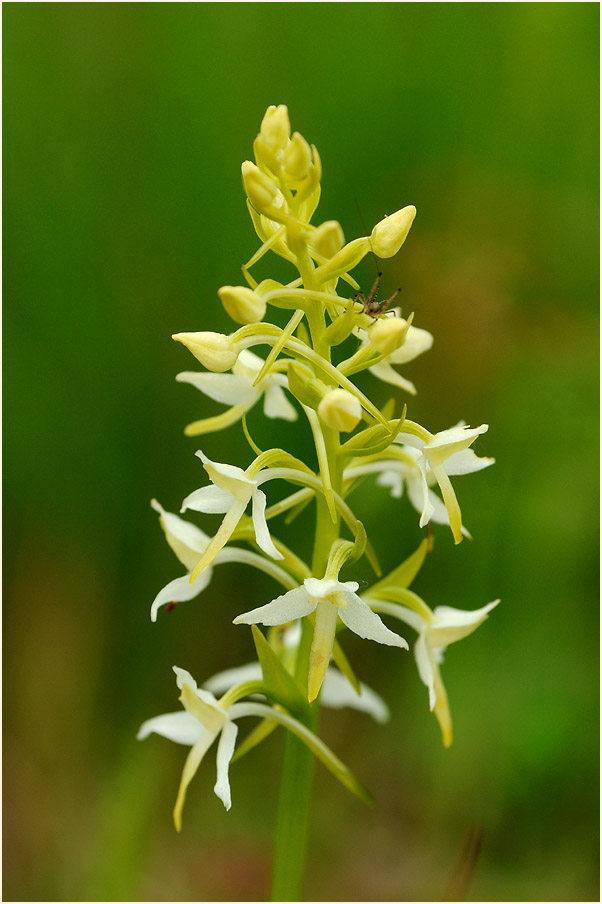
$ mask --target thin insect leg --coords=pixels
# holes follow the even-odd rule
[[[369,304],[374,301],[377,296],[381,278],[383,273],[379,272],[378,271],[377,276],[371,289],[369,294],[366,299],[366,303]]]
[[[401,290],[401,286],[394,291],[394,292],[387,300],[382,303],[381,308],[381,312],[385,312],[393,302]]]

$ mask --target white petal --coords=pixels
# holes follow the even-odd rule
[[[158,610],[163,606],[171,602],[176,602],[187,601],[193,598],[206,588],[210,581],[212,576],[212,570],[208,567],[195,583],[191,585],[189,580],[190,573],[175,579],[170,582],[158,593],[153,602],[151,608],[151,621],[156,622]]]
[[[341,592],[349,592],[354,593],[359,588],[359,584],[353,581],[349,582],[341,582],[331,579],[317,579],[312,577],[304,580],[304,585],[310,597],[320,600],[327,599],[332,593]]]
[[[265,516],[266,502],[266,497],[262,490],[257,489],[253,492],[252,513],[253,523],[257,542],[260,548],[268,555],[277,560],[284,559],[283,555],[278,551],[274,545],[270,535]]]
[[[176,681],[178,687],[181,691],[185,683],[194,689],[193,690],[197,691],[197,685],[196,681],[188,671],[173,665],[173,670],[176,675]]]
[[[229,765],[233,755],[238,731],[238,727],[230,720],[223,727],[218,745],[217,754],[217,779],[214,789],[215,793],[222,801],[227,811],[231,808],[231,796],[228,773]]]
[[[398,499],[402,497],[404,485],[404,477],[399,471],[387,470],[379,474],[376,481],[377,485],[391,488],[390,489],[390,494],[392,498]]]
[[[364,684],[359,685],[362,693],[358,695],[345,676],[338,670],[330,666],[323,683],[321,693],[321,703],[330,708],[338,708],[349,707],[370,714],[377,722],[384,723],[389,719],[389,710],[382,698]]]
[[[501,600],[496,600],[477,610],[471,611],[462,610],[444,606],[437,607],[434,611],[434,620],[428,630],[427,637],[429,645],[436,647],[443,647],[467,636],[471,633],[487,618],[488,614]]]
[[[419,523],[420,527],[424,527],[430,520],[432,516],[434,508],[429,495],[429,489],[427,481],[425,463],[422,457],[418,461],[422,480],[423,504],[421,516]]]
[[[421,633],[414,647],[414,653],[420,678],[427,687],[429,691],[429,705],[431,712],[435,707],[437,699],[434,684],[434,673],[433,669],[434,665],[431,659],[424,635]]]
[[[211,461],[200,449],[194,454],[202,460],[204,467],[213,483],[218,487],[229,492],[241,501],[246,498],[247,502],[251,497],[253,489],[256,485],[256,482],[247,477],[244,471],[239,467]]]
[[[265,362],[263,358],[255,354],[248,349],[243,349],[240,353],[237,360],[232,369],[233,373],[243,375],[247,377],[253,381],[259,373]]]
[[[431,348],[433,344],[433,336],[427,331],[423,329],[410,326],[407,332],[403,345],[392,353],[389,357],[390,362],[394,364],[402,364],[407,363],[413,360],[418,356]]]
[[[160,514],[160,522],[165,534],[168,543],[178,558],[186,568],[191,569],[208,544],[210,539],[204,532],[194,525],[180,518],[175,514],[165,511],[157,500],[153,499],[150,505]]]
[[[408,650],[408,644],[403,638],[386,628],[378,615],[370,609],[368,605],[356,594],[347,592],[345,596],[347,608],[339,607],[338,612],[340,619],[347,627],[362,638],[373,640],[383,644],[401,647]]]
[[[469,448],[458,452],[453,455],[446,461],[444,467],[449,476],[461,475],[478,471],[495,463],[495,458],[481,457],[477,456],[473,450]]]
[[[215,401],[229,405],[252,405],[261,394],[260,390],[254,388],[250,379],[246,376],[222,373],[198,372],[182,372],[176,376],[176,381],[190,384]]]
[[[383,360],[368,368],[369,372],[382,381],[391,385],[394,385],[413,395],[416,395],[416,388],[412,382],[404,378],[396,371],[395,371],[387,361]]]
[[[310,603],[307,590],[303,587],[298,587],[278,597],[268,604],[238,616],[234,620],[234,624],[262,624],[268,626],[284,624],[305,616],[314,611],[317,604],[314,600]]]
[[[142,724],[137,734],[137,739],[141,740],[154,733],[182,745],[192,746],[198,741],[205,730],[195,718],[186,711],[180,711],[173,713],[165,714],[149,719]]]
[[[482,425],[476,428],[462,427],[454,427],[436,434],[424,447],[424,453],[427,457],[430,465],[434,468],[442,464],[453,455],[469,447],[479,435],[488,431],[488,425]]]
[[[289,421],[296,421],[298,417],[297,410],[287,398],[282,388],[276,385],[272,385],[266,387],[264,399],[264,414],[269,418],[280,418]]]
[[[189,509],[205,513],[226,513],[232,504],[234,497],[230,492],[213,485],[209,485],[196,490],[187,496],[183,501],[181,511],[185,511]]]

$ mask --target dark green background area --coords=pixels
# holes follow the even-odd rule
[[[475,900],[595,900],[598,896],[598,547],[597,506],[598,6],[590,3],[60,4],[4,4],[4,150],[5,900],[263,900],[267,892],[282,737],[277,734],[231,769],[234,808],[227,814],[213,793],[215,762],[210,754],[190,790],[181,838],[172,830],[171,810],[186,750],[156,738],[134,741],[141,720],[177,708],[172,664],[187,668],[199,679],[252,658],[250,631],[230,624],[234,616],[273,598],[273,582],[235,566],[218,570],[203,596],[150,624],[148,613],[154,593],[182,570],[163,540],[148,500],[155,495],[170,510],[205,479],[194,450],[244,466],[251,460],[239,426],[199,441],[182,437],[183,424],[220,409],[173,377],[195,363],[169,336],[178,330],[232,329],[215,293],[221,285],[241,283],[240,267],[258,247],[245,207],[239,174],[268,103],[288,103],[293,125],[321,152],[325,176],[317,220],[337,218],[349,240],[398,207],[414,203],[419,212],[403,251],[385,267],[384,292],[401,284],[404,311],[435,335],[434,349],[403,371],[419,385],[408,414],[436,432],[458,422],[491,424],[475,451],[497,457],[495,467],[454,482],[473,541],[455,548],[445,528],[414,588],[431,604],[478,608],[498,596],[503,602],[474,636],[448,649],[444,671],[455,723],[455,745],[444,751],[411,655],[351,637],[346,646],[360,676],[391,701],[392,723],[379,727],[360,714],[324,712],[320,733],[372,790],[377,806],[369,812],[318,766],[307,885],[307,900],[442,900],[469,831],[481,829],[484,842],[468,895]],[[386,567],[392,567],[420,541],[416,512],[370,484],[353,498]],[[305,425],[265,424],[256,409],[248,420],[259,444],[282,443],[310,455]],[[256,269],[261,277],[289,272],[268,257]],[[364,378],[361,385],[383,404],[388,390]],[[309,517],[286,536],[306,543]],[[368,260],[357,272],[367,288],[374,273]]]

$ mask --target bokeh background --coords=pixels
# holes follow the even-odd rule
[[[476,608],[499,596],[503,602],[473,637],[449,649],[444,670],[455,722],[455,745],[444,751],[411,656],[351,638],[347,649],[362,677],[391,701],[392,721],[384,729],[360,714],[326,713],[322,735],[371,788],[378,804],[368,812],[318,765],[306,891],[307,900],[541,900],[598,900],[597,160],[598,5],[585,3],[391,4],[31,4],[4,7],[4,169],[5,591],[4,602],[4,900],[264,900],[267,893],[282,737],[278,734],[232,768],[234,806],[228,814],[212,792],[215,761],[209,756],[190,791],[182,836],[172,831],[171,811],[185,750],[158,738],[134,741],[141,720],[178,707],[171,667],[175,662],[202,678],[253,657],[249,631],[231,626],[233,616],[273,596],[271,581],[234,567],[218,570],[205,596],[150,624],[148,607],[157,590],[180,572],[148,505],[154,495],[171,511],[204,477],[182,425],[220,409],[173,377],[195,363],[169,336],[178,330],[230,329],[215,290],[241,281],[240,266],[258,246],[245,209],[239,172],[268,103],[288,103],[294,128],[318,145],[325,168],[320,218],[339,218],[349,239],[402,205],[414,203],[419,212],[406,246],[385,268],[384,291],[402,285],[404,310],[436,335],[433,350],[405,370],[420,388],[409,415],[437,431],[459,421],[491,424],[476,452],[497,457],[496,467],[455,483],[474,542],[454,548],[449,531],[437,529],[435,552],[414,586],[430,603]],[[370,486],[355,497],[386,567],[392,567],[420,540],[414,511]],[[249,459],[239,426],[201,442],[208,455],[246,466]],[[484,840],[469,889],[463,892],[457,865],[467,838],[477,831]],[[302,424],[279,431],[278,439],[310,454]],[[270,430],[255,411],[249,423],[259,443],[270,444]],[[261,277],[283,272],[268,259],[256,269]],[[357,272],[367,288],[374,274],[369,260]],[[373,397],[384,403],[388,390],[372,384]]]

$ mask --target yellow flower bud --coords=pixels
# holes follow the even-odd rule
[[[262,212],[273,205],[279,194],[279,189],[272,179],[266,174],[260,171],[256,165],[250,161],[245,161],[241,166],[244,190],[251,203],[258,211]]]
[[[343,246],[345,242],[343,231],[340,224],[334,220],[324,222],[317,227],[313,233],[311,239],[311,247],[321,256],[327,259],[332,258]]]
[[[392,257],[398,252],[405,240],[416,214],[416,208],[410,205],[383,219],[373,229],[370,237],[372,249],[377,257],[384,259]]]
[[[311,150],[309,144],[300,133],[295,132],[290,142],[284,150],[284,171],[287,182],[292,183],[299,182],[305,178],[308,172],[312,162]]]
[[[218,290],[218,294],[226,311],[235,322],[241,324],[252,324],[263,320],[266,310],[266,303],[261,296],[248,287],[238,286],[239,287],[225,286]]]
[[[375,322],[368,330],[368,337],[371,344],[377,351],[384,355],[390,355],[404,344],[409,327],[409,323],[405,319],[396,317],[386,317]]]
[[[172,338],[186,346],[189,350],[208,370],[220,373],[231,369],[238,357],[238,350],[236,344],[230,336],[213,332],[198,332],[190,333],[185,332],[172,335]]]
[[[270,105],[267,110],[262,121],[260,129],[260,135],[264,145],[267,150],[272,153],[276,153],[280,150],[284,149],[289,140],[290,134],[290,123],[288,113],[288,109],[286,105]]]
[[[318,407],[318,414],[326,425],[334,430],[348,432],[352,431],[361,419],[361,405],[358,399],[348,391],[341,388],[335,388],[328,392],[322,399]]]

